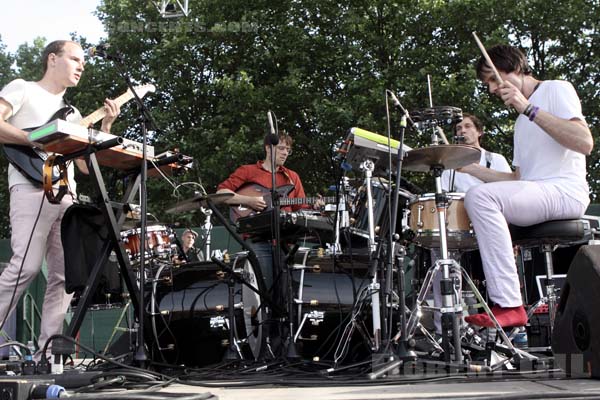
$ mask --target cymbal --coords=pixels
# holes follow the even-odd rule
[[[402,165],[403,169],[410,171],[421,172],[429,172],[433,166],[440,166],[444,169],[456,169],[470,164],[479,162],[481,153],[480,149],[473,146],[465,145],[437,145],[428,147],[416,149],[407,152]]]
[[[210,200],[214,204],[219,204],[223,202],[227,199],[235,195],[232,193],[213,193],[215,194],[201,195],[197,195],[192,198],[181,201],[166,210],[166,214],[174,214],[187,212],[199,209],[207,206],[207,201]]]

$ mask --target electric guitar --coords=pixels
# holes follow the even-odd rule
[[[35,183],[43,184],[43,168],[45,160],[49,157],[48,153],[36,147],[32,147],[23,145],[4,144],[3,149],[6,157],[11,164],[27,177]],[[105,117],[106,113],[104,107],[101,107],[78,122],[82,126],[88,127]],[[72,106],[66,106],[57,111],[48,121],[49,122],[58,119],[66,120],[67,117],[74,112]],[[136,93],[140,98],[144,97],[147,93],[155,91],[155,86],[151,84],[147,84],[134,88]],[[114,102],[121,106],[135,97],[129,89],[128,91],[116,98]],[[53,170],[52,181],[54,183],[60,179],[59,174]],[[29,128],[24,131],[32,131],[38,128]]]
[[[289,193],[295,188],[293,184],[280,186],[275,189],[280,197],[279,202],[281,206],[301,205],[308,204],[313,204],[320,200],[328,203],[336,202],[336,197],[318,197],[296,198],[288,198]],[[237,194],[263,198],[267,206],[262,212],[270,210],[273,206],[272,202],[271,189],[268,189],[261,185],[253,183],[243,186],[235,192]],[[240,218],[259,214],[260,212],[241,205],[232,205],[230,209],[230,220],[235,223]]]

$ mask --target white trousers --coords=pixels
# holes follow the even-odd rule
[[[62,327],[65,315],[72,297],[65,292],[64,254],[61,240],[61,221],[65,211],[72,203],[71,196],[65,196],[60,204],[51,204],[45,199],[43,190],[27,185],[16,185],[11,188],[10,196],[11,245],[13,254],[9,264],[0,277],[0,318],[4,318],[7,314],[14,311],[22,294],[40,271],[45,255],[48,271],[47,285],[42,308],[41,330],[38,342],[39,347],[43,346],[45,342],[51,335],[62,333]],[[24,255],[25,259],[13,302],[9,310],[10,300],[16,285]],[[43,205],[38,222],[34,225],[42,200]],[[33,229],[33,235],[28,249],[28,242]]]
[[[482,184],[471,188],[466,194],[464,204],[476,234],[486,280],[487,291],[490,299],[501,307],[514,307],[522,305],[518,276],[513,253],[513,248],[508,227],[508,223],[520,226],[528,226],[550,220],[573,219],[580,218],[584,213],[587,206],[559,191],[556,185],[540,181],[504,181]]]

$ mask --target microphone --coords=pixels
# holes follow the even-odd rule
[[[86,53],[88,57],[95,57],[104,58],[110,60],[122,61],[122,57],[120,55],[112,54],[106,51],[110,48],[110,45],[102,43],[98,45],[91,47],[87,49]]]
[[[407,111],[401,104],[396,95],[392,91],[388,90],[388,92],[395,106],[399,108],[402,112],[404,114],[407,116],[408,116],[408,112]]]
[[[278,145],[279,141],[279,137],[276,133],[274,125],[272,116],[272,112],[269,110],[267,113],[267,115],[270,127],[270,131],[271,135],[270,136],[269,141],[273,146]]]
[[[415,123],[410,116],[410,115],[407,110],[403,107],[395,94],[390,90],[385,89],[387,90],[385,91],[390,95],[392,102],[396,107],[400,109],[401,113],[403,114],[403,118],[407,119],[411,126],[416,132],[420,132],[419,128]]]

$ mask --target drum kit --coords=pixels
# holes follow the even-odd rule
[[[307,247],[288,248],[282,266],[291,269],[291,290],[283,273],[270,291],[264,285],[262,268],[253,251],[228,223],[215,206],[232,194],[201,194],[179,202],[168,209],[166,213],[177,214],[200,210],[206,215],[206,256],[211,254],[210,244],[211,218],[217,218],[245,250],[226,258],[213,257],[198,262],[175,264],[172,257],[178,252],[176,233],[168,225],[148,225],[146,232],[146,261],[157,267],[145,268],[150,289],[146,302],[154,339],[151,355],[155,360],[198,366],[214,364],[220,361],[266,360],[283,356],[290,341],[298,346],[298,356],[315,360],[330,360],[337,366],[344,362],[366,360],[371,355],[401,349],[383,356],[390,361],[403,362],[416,359],[411,349],[417,336],[424,336],[450,366],[464,363],[463,345],[468,345],[467,332],[474,333],[462,326],[463,305],[456,274],[460,275],[481,306],[494,318],[478,290],[461,266],[448,254],[477,248],[476,238],[464,207],[464,194],[443,192],[441,181],[442,171],[480,162],[480,149],[471,146],[436,144],[420,149],[403,149],[396,164],[397,170],[430,173],[435,179],[436,193],[415,194],[379,176],[385,153],[381,148],[381,136],[362,130],[353,130],[343,146],[344,162],[350,160],[365,176],[361,186],[343,195],[332,216],[327,219],[330,236],[335,243],[326,250]],[[425,249],[439,249],[439,258],[428,270],[410,308],[405,304],[404,283],[404,259],[407,243]],[[121,232],[122,241],[133,268],[140,267],[140,229],[132,228]],[[421,317],[427,308],[442,313],[442,339],[441,344],[422,326]],[[441,304],[425,307],[426,298],[436,275],[440,275]],[[296,211],[293,218],[283,215],[282,221],[308,221],[317,219],[321,228],[324,219]],[[509,352],[518,353],[502,329],[497,331]],[[365,249],[352,249],[344,234],[356,242],[366,242]],[[396,205],[402,210],[395,224],[389,212]],[[457,111],[453,109],[447,112],[455,122]],[[294,305],[287,310],[282,305],[289,301]],[[392,189],[396,189],[397,202],[393,201]],[[421,122],[430,114],[423,112]],[[388,256],[393,262],[382,262]],[[398,150],[401,143],[393,143]]]

